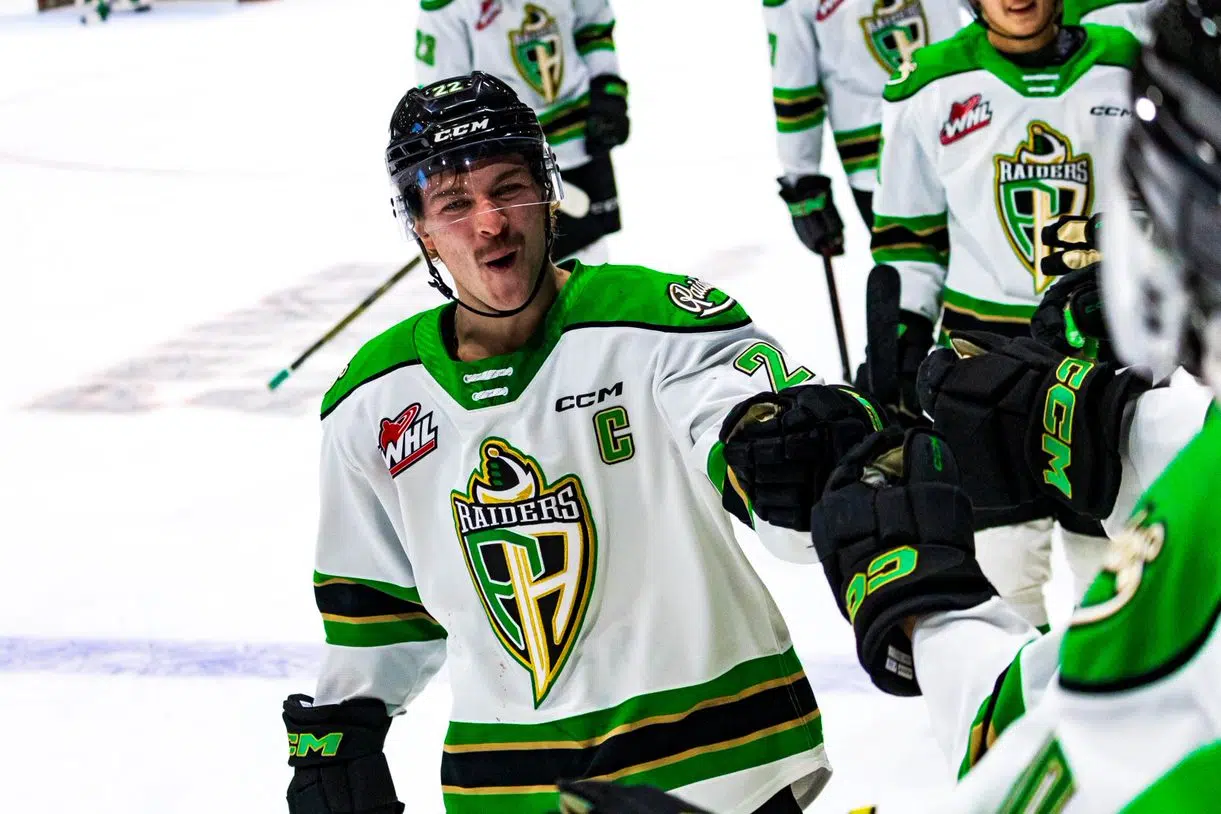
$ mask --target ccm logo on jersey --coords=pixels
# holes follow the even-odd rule
[[[434,143],[439,142],[447,141],[453,138],[480,131],[487,130],[489,123],[489,118],[485,118],[475,122],[465,123],[438,131],[434,137]]]
[[[623,395],[623,382],[620,381],[608,388],[601,388],[596,392],[592,392],[575,395],[563,396],[555,401],[555,411],[561,412],[577,408],[589,407],[602,402],[611,397]]]
[[[404,409],[395,419],[381,418],[378,446],[392,477],[395,477],[437,448],[437,433],[431,412],[421,414],[421,404],[415,403]]]
[[[964,101],[952,103],[949,118],[942,126],[939,139],[943,145],[949,145],[990,124],[993,117],[989,102],[984,101],[981,94],[976,94]]]
[[[1129,117],[1131,114],[1129,110],[1122,107],[1106,105],[1099,105],[1091,108],[1089,112],[1094,116],[1117,117]]]

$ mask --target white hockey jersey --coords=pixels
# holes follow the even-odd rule
[[[764,17],[768,33],[779,155],[784,174],[790,178],[821,173],[824,120],[829,118],[840,159],[851,186],[862,191],[874,190],[881,128],[881,95],[887,79],[920,48],[954,34],[962,24],[960,0],[764,0]]]
[[[895,265],[901,277],[901,307],[936,321],[944,309],[943,330],[980,329],[1022,334],[1050,279],[1041,274],[1038,263],[1049,252],[1040,239],[1043,225],[1062,215],[1093,214],[1099,179],[1112,177],[1128,119],[1130,70],[1140,46],[1130,33],[1111,26],[1085,25],[1086,41],[1065,64],[1045,69],[1024,69],[996,52],[982,27],[973,24],[951,38],[920,51],[914,68],[901,72],[888,83],[883,102],[883,139],[872,246],[874,262]]]
[[[561,169],[567,170],[587,163],[584,136],[590,78],[603,74],[620,74],[613,36],[615,21],[608,0],[422,0],[416,35],[416,80],[421,85],[480,69],[506,82],[537,114]]]
[[[792,366],[732,298],[696,280],[629,266],[574,266],[537,334],[520,351],[470,363],[452,360],[442,341],[441,317],[451,304],[418,314],[366,344],[324,398],[320,527],[314,588],[326,631],[327,653],[316,694],[318,704],[369,695],[400,712],[448,658],[454,702],[442,760],[443,793],[448,812],[547,812],[555,806],[557,778],[594,777],[657,785],[731,814],[746,814],[790,784],[803,803],[813,798],[828,775],[818,707],[777,608],[739,548],[720,496],[727,475],[718,430],[731,406],[756,392],[815,380],[809,369]],[[807,536],[760,523],[754,524],[764,545],[786,560],[814,562]]]

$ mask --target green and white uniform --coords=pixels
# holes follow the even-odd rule
[[[982,26],[973,25],[917,54],[915,68],[897,75],[886,86],[883,107],[883,139],[872,248],[875,262],[895,265],[901,277],[901,307],[937,322],[945,308],[944,329],[980,328],[1012,334],[1022,333],[1050,280],[1039,272],[1038,263],[1047,252],[1040,239],[1041,226],[1060,215],[1090,215],[1095,209],[1098,179],[1112,177],[1127,118],[1130,70],[1140,47],[1134,36],[1116,27],[1085,25],[1086,41],[1065,64],[1045,69],[1025,69],[1003,57],[989,42]]]
[[[445,305],[412,317],[368,343],[352,361],[323,402],[321,517],[314,584],[326,631],[327,654],[315,697],[321,705],[371,695],[398,713],[448,659],[454,702],[442,763],[442,787],[448,812],[544,812],[554,808],[557,777],[599,777],[654,784],[733,814],[750,812],[788,785],[807,803],[828,777],[819,710],[776,606],[739,548],[720,495],[727,473],[717,434],[728,410],[751,394],[817,379],[807,368],[793,367],[732,298],[695,280],[631,266],[576,265],[538,331],[519,351],[476,362],[452,360],[441,338]],[[759,522],[755,531],[774,554],[799,563],[816,560],[805,535]]]
[[[1221,605],[1221,556],[1214,542],[1221,537],[1221,519],[1209,490],[1201,487],[1221,459],[1221,415],[1214,407],[1197,436],[1185,442],[1212,400],[1207,389],[1183,377],[1168,388],[1150,391],[1137,400],[1124,456],[1124,490],[1110,522],[1129,509],[1128,529],[1114,538],[1100,573],[1066,629],[1041,637],[999,599],[966,611],[931,615],[916,626],[913,643],[917,669],[937,736],[964,778],[951,799],[935,810],[959,812],[1131,812],[1210,810],[1196,785],[1208,777],[1214,797],[1221,756],[1217,741],[1221,728],[1221,643],[1214,632]],[[1146,480],[1172,457],[1172,462],[1134,507],[1121,505],[1134,480]],[[1177,808],[1166,808],[1167,794],[1183,796]]]
[[[588,163],[589,159],[583,147],[590,78],[603,74],[620,74],[613,36],[615,20],[608,0],[422,0],[417,23],[415,61],[417,83],[421,85],[480,70],[500,78],[537,114],[562,171]]]
[[[779,155],[784,174],[790,178],[822,173],[823,121],[829,118],[840,157],[851,187],[863,191],[874,190],[881,130],[881,97],[887,78],[919,48],[952,35],[963,24],[958,0],[764,0],[764,18],[768,32]]]

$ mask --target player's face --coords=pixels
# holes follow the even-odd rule
[[[512,155],[476,161],[469,170],[430,177],[421,195],[421,212],[415,227],[426,248],[435,253],[453,277],[460,299],[479,309],[511,310],[519,307],[528,299],[543,265],[545,248],[545,225],[551,213],[542,190],[524,159]]]
[[[1031,37],[1048,28],[1051,24],[1056,11],[1056,0],[980,0],[982,14],[989,27],[1001,35],[1017,38]]]

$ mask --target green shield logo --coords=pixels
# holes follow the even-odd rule
[[[1043,292],[1052,280],[1041,273],[1040,261],[1051,252],[1041,240],[1042,228],[1063,216],[1089,216],[1093,202],[1092,157],[1088,154],[1075,154],[1069,138],[1042,121],[1032,121],[1027,128],[1027,137],[1011,155],[994,155],[996,208],[1004,231],[1012,249],[1033,278],[1033,295]]]
[[[481,444],[480,462],[470,476],[465,493],[455,489],[451,494],[454,522],[468,570],[492,628],[503,647],[531,676],[535,708],[542,703],[563,669],[581,629],[592,595],[597,551],[596,532],[580,478],[570,474],[548,484],[539,464],[501,439],[489,438]]]
[[[916,50],[928,44],[928,25],[918,0],[876,0],[873,9],[873,15],[860,20],[867,47],[880,66],[890,75],[912,61],[912,56]]]
[[[520,74],[531,87],[542,96],[546,104],[551,104],[558,98],[562,84],[564,63],[563,42],[558,24],[543,8],[527,3],[521,28],[509,32],[510,50],[514,63]]]

